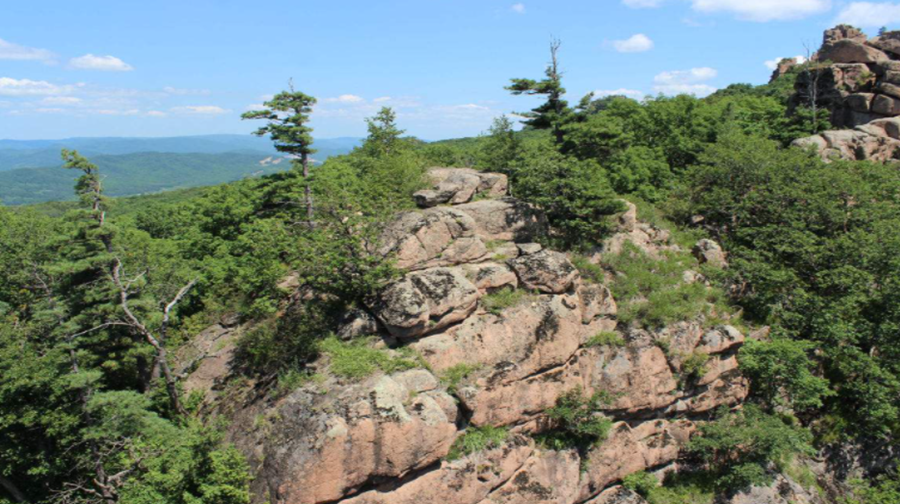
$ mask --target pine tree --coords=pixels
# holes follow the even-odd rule
[[[514,78],[511,85],[506,87],[514,95],[544,95],[548,98],[545,103],[531,111],[517,114],[526,118],[525,124],[536,129],[550,129],[558,145],[563,143],[564,137],[563,127],[571,116],[572,112],[568,105],[567,101],[563,99],[566,91],[561,82],[562,74],[559,69],[558,52],[561,45],[559,40],[553,39],[550,45],[551,61],[545,71],[546,78],[537,82],[532,79]]]
[[[294,90],[292,83],[288,91],[284,91],[276,95],[270,100],[264,103],[265,108],[244,113],[242,119],[259,119],[268,121],[266,125],[261,127],[253,133],[258,136],[269,135],[277,150],[299,158],[299,164],[305,184],[305,191],[304,198],[305,202],[307,223],[312,227],[313,217],[313,203],[310,182],[309,155],[316,151],[312,149],[313,139],[311,134],[313,130],[306,124],[311,120],[309,116],[316,102],[315,98]],[[295,167],[298,162],[295,158]]]

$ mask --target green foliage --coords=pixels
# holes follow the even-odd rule
[[[625,488],[634,492],[647,499],[659,484],[659,482],[654,476],[649,474],[644,471],[640,471],[628,475],[624,478],[622,483]]]
[[[481,451],[500,447],[506,440],[509,434],[508,430],[503,427],[495,427],[489,425],[481,427],[467,429],[453,444],[447,456],[447,460],[452,461]]]
[[[257,129],[254,134],[258,136],[270,136],[276,149],[280,152],[300,156],[305,156],[316,152],[312,148],[312,129],[307,125],[312,108],[316,103],[316,99],[301,92],[297,92],[292,89],[277,94],[263,104],[264,109],[248,111],[242,114],[242,119],[259,120],[266,120],[267,124]]]
[[[699,282],[689,284],[683,283],[683,272],[698,267],[694,258],[685,253],[666,252],[660,259],[652,258],[632,244],[626,243],[621,252],[614,256],[603,256],[604,265],[617,272],[610,288],[619,305],[618,319],[625,323],[636,321],[647,327],[660,327],[672,322],[693,319],[700,315],[709,313],[711,305],[720,304],[719,311],[727,311],[726,307],[722,306],[723,294],[718,288],[709,289]]]
[[[687,452],[698,459],[713,476],[717,487],[721,490],[739,490],[752,485],[767,484],[773,479],[769,471],[770,465],[782,471],[794,456],[801,454],[810,455],[815,453],[810,444],[812,437],[808,431],[796,425],[793,420],[766,413],[754,405],[748,404],[741,411],[729,412],[721,411],[718,420],[699,425],[699,436],[693,437],[686,447]]]
[[[622,203],[616,198],[603,169],[595,162],[587,160],[581,161],[561,154],[547,141],[536,141],[525,144],[522,154],[514,166],[515,177],[513,182],[517,197],[536,205],[544,211],[551,227],[551,240],[558,241],[565,247],[583,246],[599,243],[612,228],[608,217],[623,210]]]
[[[584,345],[588,347],[601,346],[624,347],[626,343],[624,339],[619,333],[612,331],[602,331],[591,337]]]
[[[441,374],[441,381],[445,384],[448,394],[455,395],[461,382],[469,377],[473,373],[478,370],[480,366],[471,364],[461,363],[448,368]]]
[[[683,359],[681,367],[682,380],[695,381],[703,377],[703,376],[707,371],[707,366],[709,359],[709,355],[705,353],[695,351]]]
[[[762,341],[748,340],[740,350],[739,361],[742,373],[751,380],[751,392],[765,408],[772,409],[781,405],[800,411],[823,406],[823,399],[833,394],[826,380],[813,374],[816,364],[808,357],[814,346],[811,342],[779,338],[771,341]]]
[[[666,474],[661,486],[649,486],[651,482],[642,476],[636,476],[639,482],[645,482],[642,488],[648,491],[645,498],[649,504],[712,504],[716,497],[716,490],[712,479],[707,473],[699,472],[683,471],[679,472],[670,472]],[[655,478],[649,476],[655,480],[651,483],[656,484]],[[635,473],[639,475],[644,473]]]
[[[592,263],[588,257],[580,254],[573,254],[571,260],[574,266],[578,269],[581,276],[586,282],[594,284],[602,284],[605,278],[604,271],[601,265]]]
[[[417,356],[409,351],[394,351],[384,348],[374,348],[375,338],[359,339],[345,343],[334,336],[329,336],[319,342],[319,351],[329,358],[329,371],[338,376],[355,380],[367,377],[379,370],[389,374],[399,371],[423,367]]]
[[[531,297],[525,290],[506,287],[498,290],[481,297],[480,301],[483,308],[490,313],[496,315],[501,315],[504,310],[519,305],[528,301]]]
[[[488,135],[480,146],[478,161],[479,168],[485,171],[501,173],[512,175],[511,171],[515,161],[519,156],[521,148],[521,139],[514,133],[512,121],[504,115],[494,119]]]
[[[604,394],[596,393],[588,398],[584,397],[583,391],[578,387],[565,393],[558,398],[554,407],[548,409],[544,412],[549,423],[550,430],[539,435],[538,440],[552,449],[576,449],[584,460],[590,449],[606,439],[613,422],[601,413],[602,408],[609,401]]]
[[[892,504],[900,501],[900,477],[898,477],[899,468],[895,468],[888,472],[877,477],[872,481],[868,481],[860,479],[850,480],[851,490],[850,495],[840,502],[843,504]]]
[[[512,79],[510,85],[505,88],[515,95],[524,95],[529,96],[542,95],[547,97],[546,102],[529,112],[523,112],[516,114],[526,118],[525,125],[535,129],[547,129],[551,130],[557,144],[563,143],[563,128],[573,113],[564,97],[566,91],[561,82],[562,75],[558,66],[558,51],[561,45],[558,40],[553,40],[550,45],[551,61],[545,71],[546,78],[540,81],[518,78]]]

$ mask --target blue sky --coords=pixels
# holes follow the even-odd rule
[[[765,62],[805,53],[804,44],[818,48],[823,30],[841,21],[853,22],[873,34],[881,24],[900,28],[900,3],[827,0],[584,0],[289,0],[196,0],[137,2],[118,0],[46,0],[42,2],[4,2],[0,19],[0,138],[27,139],[81,136],[162,136],[250,132],[255,125],[240,120],[239,115],[283,88],[291,77],[297,88],[320,99],[313,120],[316,137],[363,136],[365,118],[384,105],[396,108],[401,126],[420,138],[437,139],[473,135],[485,130],[494,116],[534,106],[536,99],[510,96],[503,88],[511,77],[539,77],[547,61],[550,35],[562,39],[561,60],[570,100],[575,101],[590,91],[647,94],[689,92],[703,95],[734,82],[765,83],[771,73]]]

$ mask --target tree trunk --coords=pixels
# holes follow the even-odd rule
[[[9,495],[14,501],[19,503],[23,503],[27,502],[24,494],[18,489],[14,483],[6,478],[0,475],[0,485]]]
[[[312,228],[313,220],[313,202],[311,192],[311,187],[309,179],[309,165],[308,154],[304,153],[301,156],[301,161],[303,173],[303,177],[305,182],[305,201],[308,225]]]

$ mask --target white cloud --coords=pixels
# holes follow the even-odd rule
[[[614,90],[596,90],[592,93],[594,93],[595,97],[600,98],[611,96],[624,96],[635,99],[640,99],[644,97],[645,93],[641,91],[623,88]]]
[[[257,103],[255,104],[251,104],[246,107],[245,106],[245,111],[250,111],[263,110],[267,109],[265,105],[261,103]]]
[[[344,94],[337,97],[331,98],[326,98],[321,101],[328,103],[360,103],[365,100],[361,97],[356,95],[348,94]]]
[[[718,89],[705,83],[718,75],[717,70],[707,67],[700,67],[688,70],[672,71],[662,72],[654,77],[654,92],[670,95],[685,94],[690,94],[702,97],[711,94]]]
[[[520,14],[524,14],[526,9],[525,10],[525,5],[522,3],[517,3],[512,5],[510,9],[514,12]]]
[[[7,96],[24,96],[47,95],[62,95],[71,93],[74,87],[69,85],[63,85],[63,86],[52,84],[46,81],[37,81],[26,79],[16,79],[5,77],[0,77],[0,95]]]
[[[228,113],[230,111],[218,106],[205,105],[201,106],[186,106],[174,107],[170,110],[175,113],[201,115],[216,115]]]
[[[34,112],[45,114],[54,114],[65,113],[66,111],[65,109],[59,108],[37,108]]]
[[[388,96],[382,96],[384,97],[379,97],[372,100],[373,102],[377,103],[381,103],[389,101],[393,100],[392,99],[392,98]]]
[[[110,71],[130,71],[134,68],[120,59],[113,56],[98,56],[91,54],[73,58],[69,62],[70,68],[87,70]]]
[[[863,27],[879,27],[900,22],[900,4],[886,3],[862,2],[852,2],[840,11],[835,22],[840,23],[850,24]]]
[[[778,68],[778,64],[783,60],[788,58],[780,57],[782,58],[773,58],[775,59],[765,61],[764,64],[767,68],[774,71]],[[799,55],[792,58],[800,64],[805,63],[806,59],[804,56]]]
[[[14,60],[25,61],[30,60],[37,61],[41,61],[45,63],[52,63],[56,57],[52,52],[42,49],[34,48],[22,46],[0,39],[0,60]]]
[[[126,115],[124,116],[132,115],[136,115],[141,112],[137,109],[97,109],[92,112],[101,115],[112,115],[119,116]]]
[[[654,8],[660,6],[664,0],[622,0],[622,3],[627,6],[633,8]]]
[[[82,102],[80,98],[64,96],[52,96],[41,99],[41,103],[45,105],[76,105]]]
[[[616,50],[621,53],[633,53],[649,51],[654,47],[654,43],[650,38],[643,34],[636,34],[625,40],[619,40],[613,41],[613,45]]]
[[[708,13],[726,12],[736,15],[739,19],[762,22],[778,20],[798,19],[827,12],[831,9],[831,0],[689,0],[693,11]],[[634,8],[651,8],[660,7],[666,0],[621,0],[624,5]]]
[[[211,94],[210,90],[204,89],[194,89],[178,88],[167,86],[163,88],[163,92],[170,95],[184,96],[188,96],[192,95],[197,96],[206,96]]]
[[[740,19],[762,22],[777,20],[799,19],[829,11],[831,7],[831,0],[691,0],[693,10],[706,13],[725,12],[734,14]]]
[[[151,110],[146,112],[146,115],[152,117],[165,117],[168,115],[164,112],[155,110]]]

